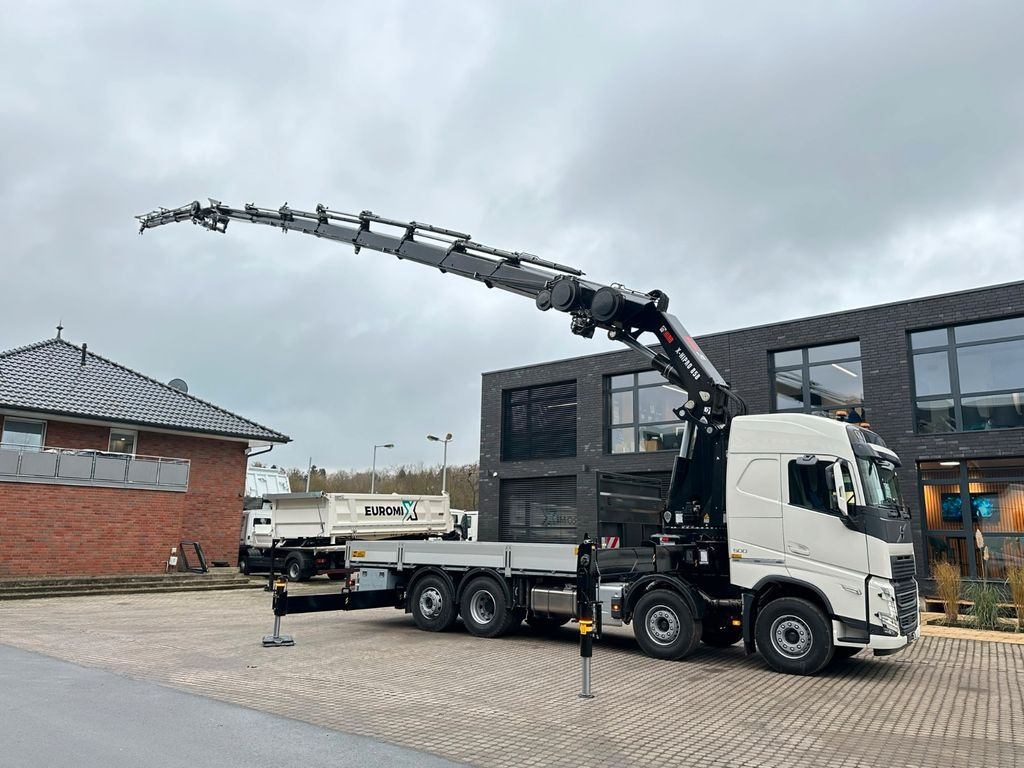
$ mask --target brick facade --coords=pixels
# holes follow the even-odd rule
[[[913,527],[917,563],[925,563],[917,469],[918,460],[1024,456],[1024,430],[1016,429],[940,434],[917,434],[914,429],[908,332],[1017,315],[1024,313],[1024,282],[998,286],[709,335],[697,339],[709,358],[754,413],[770,412],[771,385],[769,373],[771,351],[859,340],[864,381],[864,400],[870,424],[902,458],[901,486],[914,514]],[[578,534],[597,531],[597,472],[602,471],[624,473],[671,471],[672,452],[609,455],[604,450],[605,413],[603,386],[605,376],[645,369],[643,358],[627,350],[484,374],[482,385],[481,434],[480,539],[497,541],[500,485],[502,479],[574,474],[577,478]],[[570,380],[577,381],[578,403],[577,454],[573,458],[516,462],[501,462],[502,390]]]
[[[191,460],[187,492],[90,487],[56,484],[0,482],[0,577],[161,573],[171,548],[184,539],[200,541],[208,562],[218,559],[235,563],[247,458],[245,442],[142,431],[138,432],[137,454]],[[47,420],[46,445],[65,448],[107,450],[110,427]]]

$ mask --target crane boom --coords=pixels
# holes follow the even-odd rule
[[[137,217],[141,231],[170,223],[188,221],[222,234],[231,221],[261,224],[353,245],[356,253],[364,248],[391,255],[533,299],[540,310],[558,310],[571,315],[571,332],[589,338],[598,327],[648,358],[654,368],[686,394],[686,400],[676,412],[680,419],[703,426],[710,433],[725,430],[734,407],[746,409],[680,322],[667,311],[669,299],[662,291],[638,292],[617,284],[605,285],[586,279],[580,270],[527,253],[507,251],[477,243],[468,234],[415,221],[407,222],[385,218],[366,210],[358,214],[340,213],[318,204],[314,212],[292,209],[286,204],[275,210],[248,204],[236,209],[211,199],[206,207],[197,202],[174,209],[162,208]],[[651,350],[637,339],[646,332],[656,336],[662,351]]]

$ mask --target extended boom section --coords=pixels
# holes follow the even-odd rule
[[[529,298],[543,311],[554,309],[571,315],[571,332],[590,338],[598,328],[644,355],[658,371],[685,393],[678,416],[715,432],[725,428],[732,413],[746,410],[680,322],[667,312],[669,297],[660,291],[640,292],[617,284],[605,285],[584,278],[581,270],[541,258],[533,254],[503,250],[475,242],[469,234],[424,223],[384,218],[366,210],[358,214],[339,213],[319,204],[312,213],[283,206],[276,210],[247,205],[237,209],[211,199],[206,207],[197,202],[174,209],[160,209],[138,217],[141,232],[165,224],[190,221],[212,231],[224,233],[231,221],[261,224],[348,244],[358,252],[364,248],[421,264]],[[644,333],[655,334],[662,351],[651,350],[637,339]]]

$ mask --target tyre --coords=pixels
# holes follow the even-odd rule
[[[508,631],[511,617],[504,591],[494,579],[482,575],[473,579],[464,589],[460,603],[460,613],[468,631],[478,637],[496,637]]]
[[[415,623],[421,630],[436,632],[448,631],[454,624],[458,615],[455,605],[454,596],[446,580],[433,574],[420,578],[415,584],[409,598],[409,606]]]
[[[307,581],[311,575],[308,569],[306,561],[304,557],[300,555],[290,555],[285,562],[285,574],[290,581]]]
[[[831,624],[823,611],[810,601],[800,598],[785,597],[772,601],[760,610],[755,627],[757,648],[771,668],[783,673],[799,675],[813,675],[826,666],[833,656]]]
[[[723,627],[718,627],[710,626],[705,624],[701,637],[701,641],[709,647],[722,648],[730,647],[738,642],[742,639],[742,628],[729,626]]]
[[[239,555],[238,564],[238,568],[240,573],[247,576],[251,574],[251,569],[247,555]]]
[[[526,621],[529,626],[535,630],[543,633],[552,632],[563,626],[569,621],[569,617],[547,616],[536,615],[531,613],[527,616]]]
[[[649,592],[639,600],[633,613],[633,631],[638,643],[645,654],[655,658],[670,660],[682,659],[692,653],[699,644],[702,632],[701,622],[695,619],[691,610],[684,599],[675,592],[660,589]]]

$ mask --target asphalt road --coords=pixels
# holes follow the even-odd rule
[[[0,765],[16,768],[51,768],[58,765],[79,768],[177,768],[183,766],[215,766],[222,768],[261,766],[316,768],[378,765],[440,768],[457,765],[425,753],[276,716],[66,662],[0,644]]]

